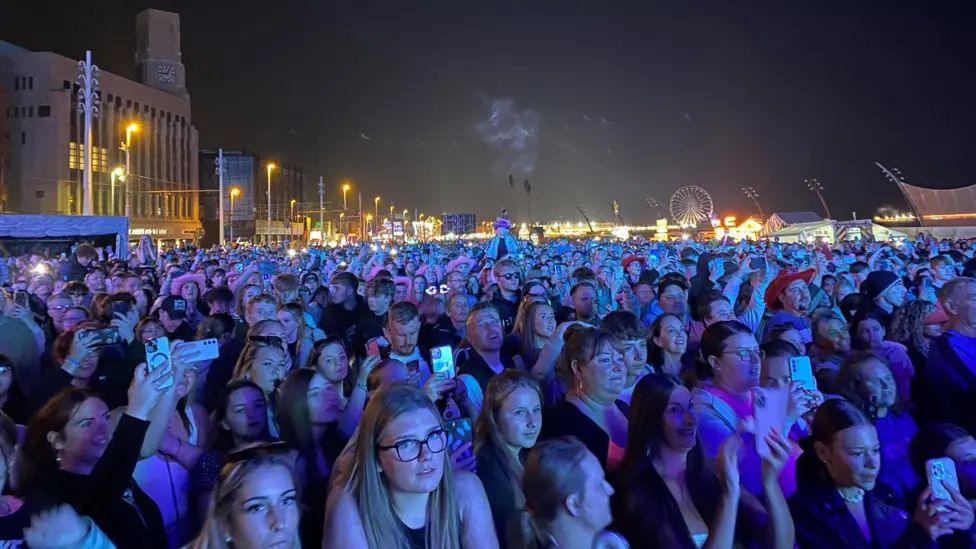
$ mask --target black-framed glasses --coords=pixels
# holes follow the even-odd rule
[[[429,434],[424,440],[410,439],[402,440],[391,446],[378,446],[378,450],[382,451],[395,450],[398,460],[402,462],[409,462],[418,459],[421,453],[422,447],[426,445],[429,452],[434,453],[439,453],[444,451],[447,446],[447,434],[445,430],[441,429],[437,429]]]
[[[511,272],[513,273],[507,273],[500,275],[502,279],[503,278],[507,280],[519,279],[520,278],[520,274],[516,272]]]
[[[738,349],[724,352],[721,354],[731,354],[736,355],[743,361],[759,362],[765,358],[765,351],[758,349]]]

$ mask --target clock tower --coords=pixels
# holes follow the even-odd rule
[[[154,9],[147,9],[137,15],[136,22],[136,33],[137,47],[136,58],[137,78],[142,83],[183,98],[189,98],[185,83],[185,68],[181,61],[180,40],[180,22],[178,14]]]

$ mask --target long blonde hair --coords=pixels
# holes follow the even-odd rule
[[[399,383],[384,387],[371,397],[364,411],[357,432],[354,448],[354,464],[346,488],[356,500],[366,537],[369,546],[386,549],[407,548],[410,544],[394,511],[391,496],[377,458],[379,438],[396,418],[405,413],[417,410],[427,410],[436,418],[441,418],[434,404],[416,387]],[[460,549],[460,519],[455,497],[449,454],[446,450],[442,453],[444,469],[441,481],[428,498],[425,540],[427,548]]]
[[[223,466],[209,503],[204,524],[197,538],[187,545],[190,549],[231,549],[233,540],[229,544],[228,537],[230,519],[234,504],[234,496],[251,474],[266,466],[281,466],[287,469],[295,485],[297,501],[301,501],[301,487],[296,479],[294,471],[294,457],[286,454],[258,450],[255,456],[241,461],[231,461]],[[302,546],[297,532],[291,548],[296,549]]]

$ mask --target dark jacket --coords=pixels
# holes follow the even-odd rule
[[[828,547],[842,547],[856,549],[925,547],[935,546],[913,521],[906,511],[884,504],[870,492],[865,494],[864,504],[872,539],[869,543],[833,485],[821,482],[803,485],[790,499],[789,503],[794,522],[797,546],[801,549],[822,549]]]
[[[543,427],[540,439],[549,439],[569,435],[574,436],[582,442],[597,458],[605,469],[610,447],[610,437],[603,429],[571,403],[561,399],[557,404],[545,409],[543,416]],[[625,416],[629,416],[629,407],[625,402],[617,400],[615,404],[623,412]]]
[[[510,528],[515,528],[515,524],[510,526],[511,518],[517,514],[514,489],[504,472],[504,465],[492,451],[483,451],[478,453],[477,458],[476,472],[484,487],[491,510],[500,549],[508,547],[508,533]]]
[[[913,387],[913,399],[917,404],[916,409],[922,420],[953,423],[971,432],[976,432],[976,374],[955,352],[952,348],[947,334],[942,334],[939,338],[932,342],[925,368],[918,373],[916,382]]]
[[[446,315],[441,315],[434,324],[426,324],[421,327],[419,335],[418,343],[428,349],[443,346],[450,346],[455,350],[461,342],[463,338],[451,321]]]
[[[119,547],[147,548],[166,547],[166,537],[158,507],[139,487],[132,477],[149,423],[123,414],[111,440],[92,471],[86,475],[71,473],[60,470],[42,479],[40,485],[29,493],[26,505],[33,509],[40,509],[53,504],[67,503],[73,506],[79,515],[90,516],[101,530]]]
[[[130,344],[122,344],[110,346],[102,349],[98,364],[89,381],[89,387],[96,391],[110,409],[125,405],[127,401],[127,391],[133,377],[136,365],[145,361],[145,347],[142,343],[134,342]],[[57,365],[43,371],[35,392],[29,400],[34,411],[38,410],[46,401],[63,389],[71,386],[73,376]]]
[[[489,366],[479,353],[472,348],[468,347],[459,350],[456,354],[457,369],[458,375],[463,374],[471,375],[479,384],[483,393],[486,392],[488,383],[496,374]],[[505,369],[515,367],[511,359],[500,353],[501,362]]]
[[[345,337],[347,341],[354,341],[356,338],[356,319],[364,310],[368,312],[368,308],[361,296],[357,296],[355,306],[351,311],[346,309],[341,303],[334,303],[327,306],[324,311],[320,323],[320,327],[327,336],[337,335]]]
[[[60,266],[59,274],[59,278],[64,281],[83,281],[88,272],[88,268],[80,264],[77,260],[77,256],[73,255],[71,259]]]

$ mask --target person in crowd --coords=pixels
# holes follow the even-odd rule
[[[227,463],[220,471],[200,534],[188,547],[192,549],[226,549],[244,547],[276,547],[297,549],[302,546],[299,530],[302,513],[301,504],[302,486],[296,478],[293,459],[275,444],[257,443],[242,447],[226,456]]]
[[[332,303],[324,310],[320,327],[327,335],[340,335],[351,341],[355,340],[355,327],[356,319],[366,307],[364,300],[356,294],[360,282],[355,275],[349,272],[343,271],[334,275],[329,286],[329,292]]]
[[[475,441],[474,448],[477,461],[476,472],[485,487],[500,547],[509,547],[509,539],[518,540],[520,521],[512,519],[525,504],[521,488],[522,464],[526,454],[535,444],[542,427],[542,393],[538,382],[527,372],[516,370],[506,370],[489,381],[485,394],[485,403],[475,425]]]
[[[657,373],[663,373],[677,377],[682,374],[682,358],[687,350],[688,337],[681,318],[672,313],[662,313],[655,318],[650,327],[649,332],[648,359],[649,366]]]
[[[461,344],[465,337],[466,320],[470,310],[470,296],[462,292],[450,292],[446,299],[446,307],[445,314],[441,315],[435,322],[421,326],[418,342],[421,348],[432,349],[436,347],[449,346],[456,351]]]
[[[133,471],[140,457],[148,457],[156,451],[175,403],[173,378],[183,376],[177,365],[155,368],[151,373],[145,364],[139,364],[128,391],[128,401],[114,428],[110,410],[102,400],[87,389],[68,388],[49,400],[32,418],[27,427],[17,460],[17,488],[27,496],[27,506],[38,506],[44,503],[68,503],[81,513],[91,517],[118,547],[166,547],[166,538],[159,509],[132,479]]]
[[[282,440],[297,451],[300,458],[299,476],[302,486],[324,486],[334,463],[345,442],[339,432],[338,419],[342,411],[338,386],[332,384],[316,371],[308,369],[298,369],[291,372],[280,387],[281,405],[278,411],[278,418]],[[317,546],[321,545],[326,496],[325,490],[309,489],[303,493],[304,508],[308,510],[302,521],[301,536],[304,546]]]
[[[654,370],[647,363],[648,356],[647,337],[646,330],[635,315],[628,311],[614,311],[605,316],[600,325],[601,329],[611,335],[616,341],[616,349],[623,357],[627,370],[627,375],[624,387],[618,398],[629,404],[632,393],[639,379]],[[553,331],[555,326],[553,318]]]
[[[938,310],[934,302],[919,299],[908,303],[894,313],[888,337],[893,341],[900,343],[906,347],[907,353],[915,371],[921,371],[924,367],[933,341],[941,335],[942,331],[941,323],[948,319],[943,310]]]
[[[205,292],[201,298],[208,311],[208,316],[220,313],[234,315],[234,294],[230,289],[223,285],[219,285],[213,287]]]
[[[148,317],[144,317],[135,327],[136,340],[143,344],[146,342],[166,335],[166,331],[161,322],[158,318]]]
[[[191,273],[187,273],[172,280],[170,287],[171,294],[177,296],[181,297],[186,301],[187,307],[185,317],[185,321],[191,330],[195,330],[197,326],[204,316],[204,304],[200,298],[206,288],[206,278],[202,275]]]
[[[177,339],[187,341],[193,338],[193,329],[187,321],[188,303],[183,297],[173,295],[169,295],[161,298],[160,304],[157,310],[158,317],[165,330],[167,337],[172,340]]]
[[[268,425],[269,431],[273,437],[278,437],[278,430],[275,418],[276,401],[274,395],[278,386],[284,378],[289,368],[289,360],[281,344],[260,339],[251,339],[244,348],[237,362],[232,376],[233,380],[247,379],[253,382],[261,389],[268,404]]]
[[[570,435],[541,441],[530,451],[525,459],[522,476],[522,490],[525,500],[526,524],[523,528],[524,546],[555,547],[570,549],[624,549],[628,547],[627,541],[617,534],[605,530],[612,522],[610,498],[615,492],[606,479],[599,460],[577,439]]]
[[[785,341],[793,345],[799,355],[806,355],[807,351],[807,346],[803,343],[801,333],[791,324],[781,324],[783,325],[774,326],[769,329],[767,334],[767,338],[764,342],[779,340]]]
[[[883,489],[876,490],[876,495],[897,507],[904,508],[909,506],[912,493],[919,480],[909,462],[909,443],[918,430],[918,426],[906,409],[906,404],[898,399],[899,386],[892,371],[883,357],[867,352],[850,355],[842,367],[840,379],[844,395],[861,409],[874,425],[881,445],[882,459],[878,481]]]
[[[492,274],[498,285],[498,291],[494,298],[491,302],[499,313],[504,331],[506,335],[512,331],[517,311],[520,295],[521,278],[522,274],[518,264],[511,258],[500,259],[492,268]]]
[[[919,403],[919,412],[929,420],[953,423],[972,432],[976,430],[976,374],[971,367],[976,361],[976,279],[960,277],[946,282],[940,289],[939,300],[948,318],[944,325],[944,332],[931,346],[925,368],[921,373]]]
[[[912,439],[909,450],[912,464],[918,477],[923,479],[927,475],[926,464],[929,460],[945,458],[951,459],[956,469],[960,491],[964,498],[971,501],[976,499],[976,440],[970,433],[956,425],[944,423],[931,423],[924,426]]]
[[[548,302],[537,298],[525,297],[520,305],[512,334],[512,346],[517,350],[512,358],[515,367],[524,370],[530,369],[535,363],[543,346],[555,330],[556,326],[555,312]]]
[[[357,354],[364,355],[367,341],[383,336],[383,327],[386,323],[388,311],[393,301],[396,288],[394,283],[391,279],[383,277],[376,277],[367,282],[365,291],[367,308],[359,312],[356,321],[356,334],[358,341],[354,343]]]
[[[767,338],[767,332],[770,327],[783,324],[791,324],[800,332],[803,343],[808,344],[813,341],[811,322],[807,315],[811,299],[809,286],[814,274],[814,268],[792,273],[782,269],[769,284],[764,294],[764,299],[767,309],[774,312],[766,320],[763,332],[763,340]]]
[[[714,324],[705,330],[701,344],[701,360],[695,365],[701,383],[692,390],[694,406],[700,415],[699,437],[706,456],[715,460],[724,441],[737,433],[737,428],[740,423],[753,415],[754,389],[759,386],[763,354],[753,333],[748,327],[737,321],[723,321]],[[740,474],[744,488],[757,497],[763,493],[762,461],[750,432],[743,435],[744,443],[740,456]],[[795,402],[787,408],[792,415],[785,419],[792,424],[813,406],[813,399],[801,393],[790,393],[790,397],[803,398],[802,402]],[[786,494],[792,493],[794,482],[790,466],[783,468],[781,483]],[[781,432],[787,432],[788,425],[784,424]]]
[[[860,288],[871,302],[871,308],[867,312],[879,321],[885,330],[890,329],[892,318],[896,310],[904,305],[907,291],[902,280],[898,275],[890,271],[878,270],[870,272]]]
[[[844,319],[832,313],[823,312],[815,316],[813,320],[813,343],[810,350],[811,363],[820,388],[823,392],[835,394],[839,392],[836,381],[840,368],[851,349],[852,342],[848,327]]]
[[[353,467],[348,481],[327,511],[324,539],[324,547],[368,547],[489,548],[498,546],[485,491],[479,479],[472,473],[451,470],[446,450],[448,442],[436,406],[419,390],[404,384],[395,384],[381,389],[370,399],[355,437]]]
[[[262,286],[258,285],[250,284],[244,286],[237,295],[238,297],[237,306],[235,312],[235,319],[242,320],[246,318],[246,314],[247,306],[252,299],[263,292]]]
[[[881,320],[870,314],[856,316],[851,323],[852,345],[856,350],[870,352],[883,359],[893,374],[897,387],[898,402],[905,403],[910,402],[910,390],[915,371],[906,349],[902,344],[885,339],[886,332]]]
[[[508,368],[514,367],[511,358],[501,352],[504,339],[503,323],[493,302],[479,302],[471,309],[466,322],[466,339],[470,347],[459,351],[457,361],[457,371],[459,376],[469,376],[476,382],[482,396],[491,378]],[[480,402],[480,398],[475,397],[474,402]]]
[[[97,252],[94,247],[86,243],[82,243],[77,246],[71,259],[61,265],[59,273],[61,281],[81,281],[87,273],[93,261],[97,260],[98,256]]]
[[[300,304],[293,302],[287,302],[278,308],[277,319],[284,329],[284,338],[292,363],[296,365],[303,365],[307,363],[312,352],[314,342],[312,332],[305,322],[304,310]]]
[[[887,504],[875,495],[874,490],[882,462],[882,453],[876,429],[868,418],[854,405],[842,399],[829,399],[816,410],[810,438],[804,440],[804,451],[797,463],[798,491],[788,500],[796,531],[796,542],[800,549],[830,547],[926,547],[943,535],[971,528],[973,523],[973,507],[960,493],[950,486],[946,487],[952,501],[933,501],[930,487],[921,491],[912,514]]]
[[[389,358],[401,361],[408,366],[411,371],[420,374],[420,383],[424,383],[431,374],[428,350],[417,345],[421,323],[417,306],[408,302],[400,302],[394,304],[390,309],[383,331],[385,341],[389,346]]]
[[[571,383],[564,399],[546,410],[543,428],[543,439],[568,435],[577,436],[598,459],[602,466],[614,469],[619,465],[626,443],[628,405],[618,398],[623,389],[627,374],[623,357],[614,347],[614,338],[609,334],[594,328],[579,326],[570,333],[562,350],[561,365],[565,376]]]
[[[793,548],[793,526],[786,500],[779,485],[778,476],[789,456],[789,443],[784,436],[774,431],[766,436],[770,454],[764,460],[762,470],[765,507],[749,493],[741,491],[736,453],[743,442],[734,435],[725,440],[718,456],[716,473],[707,466],[697,435],[698,421],[690,393],[675,377],[653,373],[642,379],[633,397],[627,449],[621,470],[619,490],[614,504],[616,528],[630,540],[640,540],[649,547],[728,547],[736,540],[757,542],[764,525],[769,525],[765,546]]]

